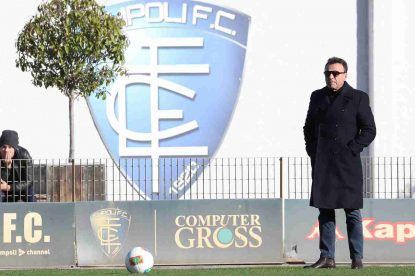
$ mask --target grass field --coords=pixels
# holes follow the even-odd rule
[[[351,270],[349,267],[341,266],[335,269],[320,269],[306,270],[301,267],[274,266],[270,267],[254,267],[232,268],[217,268],[191,269],[176,269],[156,268],[148,274],[150,275],[170,275],[174,276],[207,275],[233,275],[237,276],[266,275],[377,275],[415,275],[415,266],[375,266],[367,267],[362,270]],[[0,275],[47,275],[76,275],[74,276],[83,275],[128,275],[129,273],[124,269],[105,269],[77,268],[75,269],[47,269],[25,270],[0,270]]]

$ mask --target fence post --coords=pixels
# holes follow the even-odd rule
[[[283,186],[283,158],[281,157],[279,158],[280,176],[280,180],[279,178],[280,186],[280,198],[283,198],[283,191],[284,193]]]
[[[280,170],[280,189],[281,209],[281,241],[282,239],[281,251],[282,257],[285,258],[285,200],[283,180],[283,158],[281,157],[279,158]]]
[[[75,202],[75,159],[73,158],[71,159],[72,171],[72,202]]]

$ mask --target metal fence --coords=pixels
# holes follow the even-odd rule
[[[125,158],[115,161],[108,159],[75,160],[71,162],[64,160],[33,160],[28,163],[16,162],[14,171],[1,166],[1,178],[9,180],[17,175],[20,182],[31,184],[21,191],[15,193],[17,182],[8,182],[12,188],[8,191],[2,190],[2,201],[28,200],[24,196],[32,192],[38,202],[94,201],[103,200],[113,201],[126,200],[171,200],[194,199],[221,199],[280,198],[282,193],[286,199],[309,199],[312,184],[310,160],[305,157],[257,157],[255,158],[217,158],[213,159],[197,158],[168,158],[156,160],[148,159]],[[415,186],[413,182],[414,169],[412,157],[362,157],[364,194],[365,198],[413,198]]]
[[[414,165],[415,157],[362,157],[363,185],[363,196],[367,198],[392,199],[397,198],[415,198],[415,183],[414,179],[415,167]],[[282,166],[285,184],[283,183],[286,190],[286,198],[298,198],[305,199],[309,198],[311,190],[311,166],[309,158],[301,157],[288,157],[282,159],[285,164]]]

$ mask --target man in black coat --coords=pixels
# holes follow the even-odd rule
[[[28,151],[19,145],[18,132],[11,130],[4,130],[0,138],[0,157],[1,161],[0,174],[0,202],[15,202],[20,201],[35,202],[36,200],[33,189],[32,182],[33,169],[31,157]]]
[[[335,268],[335,209],[345,209],[350,257],[352,261],[352,268],[362,268],[363,250],[363,240],[362,221],[360,211],[363,206],[363,188],[362,167],[359,153],[372,142],[376,135],[376,128],[373,115],[369,103],[369,98],[367,94],[351,87],[346,81],[348,68],[346,62],[342,59],[334,57],[327,60],[324,73],[326,84],[324,88],[314,91],[311,96],[305,124],[303,128],[307,153],[311,159],[313,183],[311,191],[310,206],[319,208],[320,258],[317,262],[305,268]]]

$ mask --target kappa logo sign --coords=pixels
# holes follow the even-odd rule
[[[365,240],[392,241],[397,244],[405,244],[409,241],[415,239],[415,222],[396,222],[384,221],[378,222],[373,218],[363,218],[362,221],[363,231],[363,235]],[[317,239],[319,236],[319,225],[317,221],[313,226],[310,232],[306,235],[306,239],[311,240]],[[336,227],[336,238],[339,240],[344,240],[348,237],[343,233]]]
[[[126,21],[125,31],[130,41],[126,54],[127,76],[118,79],[110,88],[110,93],[105,102],[92,97],[88,99],[88,104],[96,126],[110,154],[139,194],[151,199],[156,194],[159,199],[181,196],[188,189],[202,171],[209,158],[213,157],[229,125],[237,100],[241,84],[246,51],[249,17],[236,11],[205,3],[193,1],[169,0],[171,1],[130,1],[106,7],[111,14],[120,14]]]

